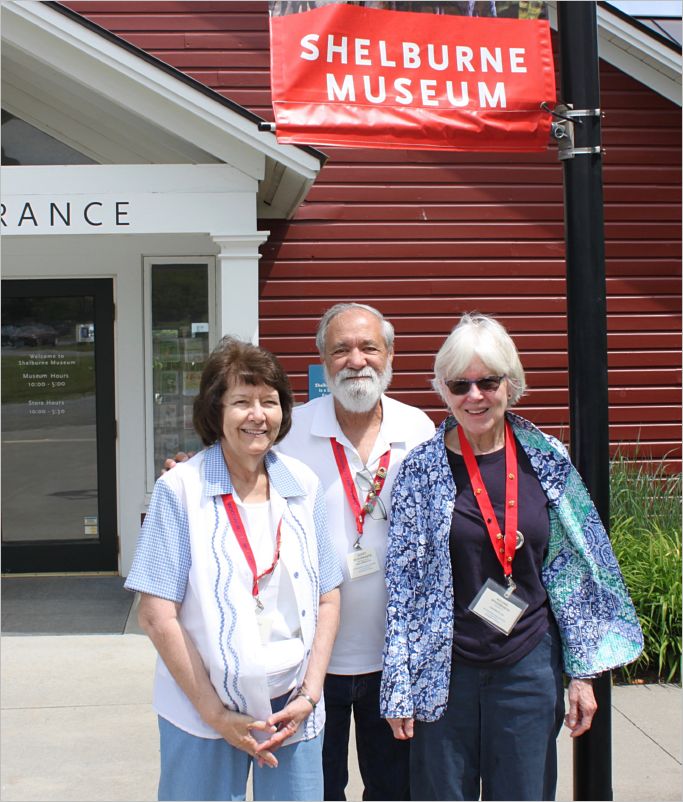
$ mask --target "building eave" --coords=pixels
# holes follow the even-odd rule
[[[681,106],[681,75],[682,69],[681,50],[672,42],[605,2],[599,2],[597,8],[598,50],[601,58],[669,100]],[[557,30],[557,2],[569,2],[569,0],[556,0],[549,4],[551,26]]]
[[[177,150],[181,142],[187,142],[187,161],[196,161],[198,152],[208,154],[207,161],[228,163],[259,181],[259,216],[286,218],[292,215],[314,181],[327,157],[313,148],[279,144],[274,134],[260,129],[261,118],[188,76],[57,3],[30,1],[2,3],[2,35],[5,53],[15,53],[34,64],[48,75],[70,82],[82,91],[107,100],[112,108],[169,133]],[[270,183],[277,176],[277,186]]]

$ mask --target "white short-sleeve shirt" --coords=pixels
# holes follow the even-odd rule
[[[324,489],[330,535],[344,573],[344,581],[341,587],[341,623],[328,669],[329,673],[347,675],[369,673],[381,670],[384,640],[387,597],[384,572],[387,546],[388,522],[366,516],[361,544],[375,551],[380,570],[354,580],[350,579],[347,557],[357,537],[355,520],[344,491],[330,441],[332,436],[343,446],[352,476],[365,467],[375,476],[382,455],[390,448],[391,454],[387,477],[380,496],[389,514],[391,491],[399,465],[410,450],[434,435],[435,426],[423,411],[382,395],[383,416],[380,431],[367,464],[363,464],[357,451],[342,432],[335,415],[333,397],[329,394],[294,408],[292,430],[277,447],[279,451],[296,457],[309,466],[319,478]]]
[[[179,618],[202,658],[214,688],[226,707],[263,720],[271,714],[269,685],[252,590],[253,576],[230,525],[221,497],[234,489],[220,447],[217,443],[158,479],[137,545],[135,557],[124,587],[180,603]],[[280,567],[291,577],[304,655],[295,683],[300,684],[305,674],[315,634],[319,597],[339,585],[343,576],[327,536],[326,511],[321,485],[314,473],[298,460],[270,451],[266,458],[274,520],[282,520]],[[203,738],[221,738],[220,734],[204,722],[159,656],[155,675],[153,703],[156,712],[182,730]],[[311,739],[321,732],[324,722],[324,704],[320,704],[287,743]]]

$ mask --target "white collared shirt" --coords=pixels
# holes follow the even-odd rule
[[[435,428],[430,418],[422,411],[385,396],[382,397],[383,418],[378,436],[366,465],[341,430],[334,411],[333,396],[327,395],[294,408],[292,430],[277,447],[279,451],[296,457],[312,468],[320,480],[324,489],[330,535],[344,572],[344,582],[341,588],[341,623],[328,669],[328,673],[349,675],[381,671],[387,597],[384,573],[387,545],[388,522],[366,516],[360,545],[375,550],[380,570],[354,580],[350,579],[347,557],[357,537],[355,520],[345,495],[330,441],[333,436],[343,446],[352,476],[365,467],[375,476],[382,455],[391,448],[391,455],[387,477],[380,496],[389,513],[392,486],[401,462],[410,450],[434,435]]]
[[[234,491],[218,442],[158,479],[136,549],[135,557],[124,587],[181,603],[179,618],[201,656],[215,690],[227,707],[263,720],[271,714],[269,685],[252,591],[253,576],[230,525],[221,496]],[[265,460],[270,482],[271,520],[282,521],[280,563],[292,581],[304,654],[296,679],[297,686],[303,681],[315,633],[319,597],[340,584],[342,576],[327,535],[325,507],[320,483],[310,469],[297,460],[270,451]],[[205,723],[159,656],[155,675],[153,704],[156,712],[182,730],[203,738],[221,738],[220,734]],[[286,743],[311,739],[321,732],[324,722],[324,704],[320,704]]]

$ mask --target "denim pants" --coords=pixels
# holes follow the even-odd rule
[[[534,649],[515,664],[495,669],[487,669],[453,664],[447,709],[442,718],[434,722],[416,722],[411,752],[411,794],[413,800],[479,800],[509,800],[554,800],[557,780],[557,758],[556,739],[563,721],[564,703],[560,642],[554,626]]]
[[[322,734],[309,741],[302,741],[276,749],[277,768],[259,767],[249,754],[232,746],[223,739],[208,739],[195,736],[178,728],[162,717],[158,717],[160,736],[160,750],[161,768],[158,795],[158,800],[245,800],[247,780],[250,766],[253,772],[253,800],[321,800],[323,791],[322,776]],[[273,710],[281,709],[285,704],[287,695],[273,701]]]
[[[381,672],[359,675],[340,675],[328,674],[325,679],[324,692],[326,712],[323,752],[324,800],[345,800],[345,790],[348,780],[348,748],[351,712],[354,717],[357,750],[360,771],[364,786],[363,800],[409,800],[409,781],[408,777],[410,746],[408,742],[395,740],[387,722],[379,715],[379,695]]]

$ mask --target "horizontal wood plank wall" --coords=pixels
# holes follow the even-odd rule
[[[518,409],[568,443],[567,354],[562,169],[552,145],[545,154],[475,154],[324,148],[330,159],[292,221],[263,223],[272,233],[261,252],[261,343],[282,357],[299,400],[306,400],[308,364],[317,361],[313,340],[317,318],[331,304],[352,299],[376,306],[394,322],[397,333],[393,396],[426,409],[436,422],[443,418],[443,407],[428,385],[435,352],[462,312],[473,309],[496,315],[510,330],[521,352],[530,388]],[[680,317],[681,279],[681,109],[602,61],[605,226],[607,266],[610,427],[611,448],[644,460],[667,458],[672,470],[681,470]],[[98,2],[69,2],[68,6],[270,121],[268,5],[264,2]]]

